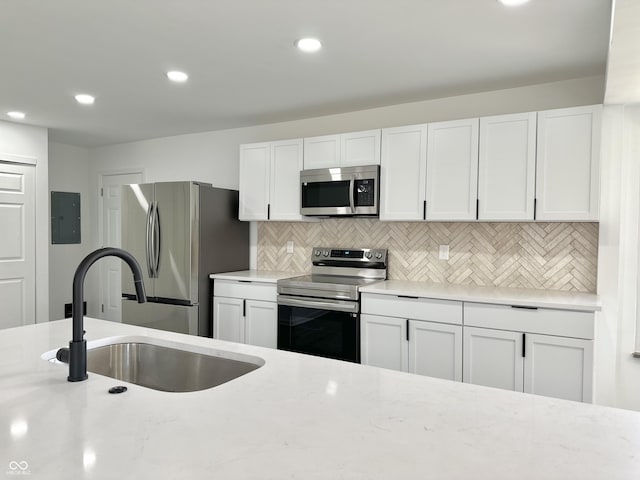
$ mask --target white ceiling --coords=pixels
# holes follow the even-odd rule
[[[27,113],[26,123],[49,127],[51,140],[78,145],[95,146],[150,138],[283,121],[425,99],[604,74],[608,46],[611,0],[533,0],[522,7],[508,8],[492,0],[306,0],[3,0],[0,6],[0,119],[11,109]],[[315,55],[301,54],[292,43],[301,36],[318,36],[325,46]],[[169,84],[163,73],[172,68],[190,73],[188,84]],[[72,96],[81,92],[96,95],[96,104],[90,107],[77,105]]]

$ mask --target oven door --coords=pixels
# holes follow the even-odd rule
[[[360,327],[359,306],[358,302],[278,295],[278,333],[277,337],[278,349],[360,363]]]

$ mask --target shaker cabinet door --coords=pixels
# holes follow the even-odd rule
[[[387,128],[382,130],[381,182],[380,199],[380,221],[400,221],[423,220],[424,214],[427,138],[427,125],[423,124],[396,128]]]
[[[247,344],[277,349],[277,304],[273,302],[250,300],[246,300],[245,325],[245,343]]]
[[[486,117],[480,119],[478,190],[478,219],[494,221],[530,221],[534,219],[536,132],[536,112]]]
[[[464,327],[463,382],[523,392],[523,362],[522,349],[523,333],[471,327]]]
[[[302,168],[303,156],[303,148],[302,139],[289,140],[271,143],[271,165],[270,206],[269,219],[286,221],[301,220],[300,207],[301,196],[300,191],[300,172]]]
[[[401,371],[408,371],[408,343],[406,337],[407,320],[393,317],[365,314],[361,314],[361,360],[363,364]]]
[[[270,159],[271,151],[269,143],[240,145],[239,184],[239,219],[248,221],[267,220],[270,188],[271,163]]]
[[[478,160],[478,140],[479,122],[478,118],[445,122],[432,123],[428,125],[428,130],[426,172],[426,219],[447,221],[454,220],[476,220]]]
[[[537,201],[536,220],[569,221],[597,221],[599,204],[599,165],[602,105],[544,111],[538,112],[536,195]]]
[[[462,381],[462,360],[463,356],[462,347],[463,343],[462,334],[462,326],[421,321],[409,320],[409,372],[434,377],[458,381]]]
[[[214,332],[213,336],[217,339],[241,343],[245,343],[245,324],[243,314],[243,299],[220,297],[213,297],[213,328]]]
[[[314,169],[331,168],[340,166],[340,155],[341,151],[340,142],[340,135],[327,135],[323,136],[304,138],[304,170]]]
[[[592,402],[593,342],[589,340],[534,334],[526,334],[525,338],[526,348],[526,354],[524,374],[524,392],[583,402]]]

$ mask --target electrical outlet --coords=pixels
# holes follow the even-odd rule
[[[290,254],[294,252],[294,242],[292,241],[287,241],[286,247],[286,251],[289,255]]]
[[[442,260],[449,260],[449,245],[440,245],[439,248],[439,259]]]

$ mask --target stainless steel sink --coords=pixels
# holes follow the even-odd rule
[[[255,359],[255,363],[194,352],[141,342],[128,342],[124,343],[116,343],[88,349],[87,354],[87,371],[127,382],[162,391],[173,392],[189,392],[207,389],[227,382],[259,368],[265,363],[261,358],[245,356],[251,360]]]

